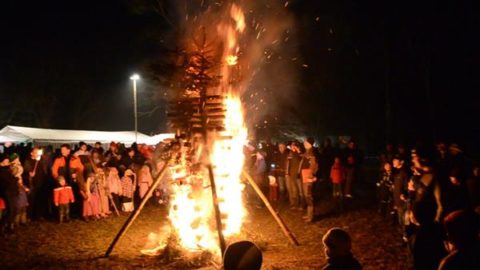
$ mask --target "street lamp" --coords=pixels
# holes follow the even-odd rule
[[[135,142],[137,143],[138,126],[137,119],[137,98],[136,83],[140,78],[141,77],[137,74],[133,74],[130,78],[133,82],[133,92],[134,110],[134,117],[135,135]]]

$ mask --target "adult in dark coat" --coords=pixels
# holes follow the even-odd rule
[[[48,182],[48,176],[47,165],[43,159],[42,160],[39,148],[35,147],[31,149],[30,156],[25,160],[24,165],[24,174],[23,178],[27,187],[30,189],[29,196],[29,215],[32,220],[37,220],[46,217],[46,212],[48,208],[48,196],[50,195],[49,191]]]
[[[393,160],[392,183],[393,181],[393,200],[395,209],[397,213],[398,222],[402,227],[404,224],[404,216],[406,209],[407,188],[408,180],[408,176],[404,167],[404,161],[400,157],[396,156]]]
[[[289,153],[287,163],[287,173],[286,177],[289,195],[290,205],[292,208],[296,208],[303,209],[304,202],[303,185],[301,181],[300,172],[300,163],[302,158],[301,155],[301,151],[297,142],[293,142],[291,145],[291,150]]]
[[[329,179],[330,171],[331,168],[334,162],[334,160],[336,153],[335,149],[333,148],[331,140],[328,138],[326,138],[323,145],[322,149],[321,149],[319,165],[320,175],[321,179],[325,181]]]
[[[10,171],[10,162],[8,156],[3,153],[0,157],[0,197],[4,198],[6,205],[7,210],[5,215],[0,222],[0,229],[2,233],[6,229],[11,231],[14,229],[15,219],[17,212],[17,199],[19,192],[18,188],[17,179]]]
[[[413,269],[423,270],[424,269],[437,269],[442,258],[447,255],[443,240],[444,238],[442,229],[439,223],[435,222],[435,218],[437,213],[437,207],[434,201],[423,200],[422,201],[416,202],[413,207],[413,214],[414,218],[419,225],[416,231],[410,239],[414,265]]]
[[[305,201],[307,206],[307,212],[304,218],[306,222],[312,222],[314,218],[315,212],[314,189],[314,185],[317,180],[318,164],[318,155],[317,150],[313,147],[314,143],[314,138],[308,138],[304,140],[305,152],[302,157],[300,164],[301,172],[301,176],[303,184],[303,193],[305,197]]]
[[[287,189],[292,188],[287,184],[286,180],[287,160],[288,162],[289,151],[284,143],[279,143],[277,151],[274,151],[273,155],[272,171],[278,182],[281,202],[286,200],[287,196]]]
[[[450,158],[448,164],[448,180],[442,188],[443,201],[444,209],[446,215],[451,212],[456,210],[463,209],[468,206],[468,198],[466,185],[467,173],[467,165],[466,160],[462,153],[462,152],[456,143],[449,146],[449,150]]]
[[[480,269],[480,253],[479,226],[478,215],[476,215],[472,212],[464,210],[457,210],[446,216],[444,220],[444,225],[447,233],[449,244],[450,254],[442,260],[438,269],[441,270],[452,270],[463,269],[472,270]]]

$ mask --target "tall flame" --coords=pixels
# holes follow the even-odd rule
[[[245,125],[243,110],[238,89],[234,89],[231,84],[238,59],[239,48],[237,35],[245,30],[244,15],[240,7],[233,4],[230,10],[231,19],[218,27],[218,34],[223,38],[224,46],[223,57],[225,61],[221,70],[221,80],[218,91],[224,96],[223,102],[226,109],[224,121],[225,130],[214,135],[209,158],[213,168],[219,207],[222,219],[222,233],[227,238],[236,235],[240,232],[246,213],[242,199],[242,192],[245,186],[239,181],[244,162],[243,146],[247,138],[247,129]],[[220,255],[216,230],[213,220],[214,214],[208,173],[202,172],[194,174],[187,169],[185,156],[182,157],[182,163],[171,167],[171,173],[173,180],[169,216],[173,228],[182,247],[188,251],[207,250],[215,254]],[[141,251],[148,255],[153,249]],[[160,243],[166,242],[155,239]]]

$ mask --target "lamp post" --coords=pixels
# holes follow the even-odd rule
[[[137,98],[136,83],[140,78],[141,77],[137,74],[133,74],[130,78],[133,82],[133,92],[134,110],[134,117],[135,135],[135,143],[137,143],[138,126],[137,119]]]

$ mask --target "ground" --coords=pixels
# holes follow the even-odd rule
[[[204,263],[208,260],[191,261],[181,257],[177,258],[153,257],[143,255],[138,251],[144,247],[149,232],[156,231],[166,222],[166,210],[160,207],[150,206],[144,209],[123,239],[117,245],[109,258],[102,258],[110,243],[128,216],[127,214],[96,221],[86,222],[77,220],[64,224],[58,224],[48,221],[34,222],[18,229],[16,233],[0,237],[0,264],[2,269],[135,269],[139,268],[152,269],[219,269],[215,265]],[[330,215],[326,209],[330,207],[328,203],[323,203],[320,208],[320,215],[314,223],[306,224],[301,220],[302,212],[285,208],[280,210],[281,216],[300,243],[298,247],[291,245],[266,208],[249,208],[249,216],[241,236],[256,243],[263,250],[264,260],[263,269],[320,269],[326,263],[321,238],[330,227],[340,227],[345,229],[351,234],[353,241],[353,252],[365,269],[406,269],[407,253],[400,240],[401,236],[396,229],[377,213],[371,200],[355,199],[351,210],[341,214]]]

